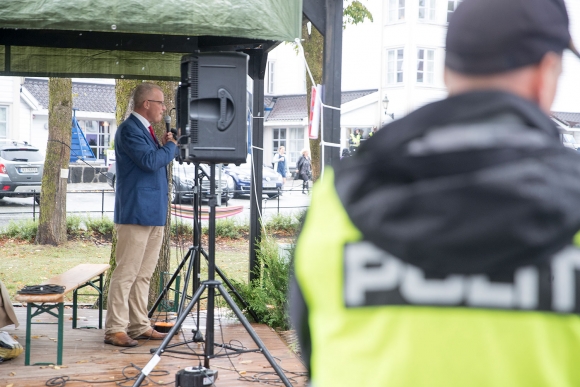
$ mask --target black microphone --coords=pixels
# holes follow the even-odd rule
[[[167,114],[164,118],[166,126],[166,132],[169,133],[171,129],[170,127],[171,123],[171,117],[168,115]]]

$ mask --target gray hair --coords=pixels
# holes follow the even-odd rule
[[[147,82],[143,82],[136,87],[134,93],[133,99],[134,103],[134,108],[138,108],[142,107],[144,103],[149,97],[152,90],[156,89],[162,91],[161,87],[155,84]]]

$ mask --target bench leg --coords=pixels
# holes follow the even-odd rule
[[[32,307],[31,303],[27,303],[27,311],[26,332],[26,338],[25,359],[25,365],[28,366],[30,365],[30,354],[31,348],[30,350],[31,338],[31,307]]]
[[[99,279],[99,294],[98,298],[99,308],[99,329],[102,329],[102,325],[103,305],[103,274],[100,274]]]
[[[73,292],[73,311],[72,320],[73,318],[72,328],[75,329],[77,328],[77,315],[78,297],[77,290],[76,288]]]
[[[62,365],[63,347],[63,337],[64,315],[64,303],[59,303],[58,306],[58,336],[57,341],[58,339],[57,356],[57,365]]]

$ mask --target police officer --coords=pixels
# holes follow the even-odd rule
[[[561,145],[556,127],[548,116],[556,91],[564,49],[572,48],[564,0],[463,0],[450,21],[446,43],[445,78],[450,97],[423,107],[381,129],[353,155],[325,172],[323,180],[314,188],[311,205],[295,251],[295,276],[291,285],[291,316],[313,384],[318,387],[353,386],[421,387],[574,386],[580,385],[580,317],[579,250],[571,246],[573,237],[580,228],[580,154]]]
[[[359,129],[355,129],[355,130],[352,134],[351,132],[349,142],[350,148],[350,152],[356,152],[357,149],[360,145],[362,137],[362,135]]]

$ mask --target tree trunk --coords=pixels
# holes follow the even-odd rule
[[[170,271],[170,237],[171,203],[168,199],[168,213],[161,250],[160,251],[158,263],[150,283],[149,298],[149,306],[152,306],[159,293],[159,288],[161,273]],[[136,86],[143,82],[139,80],[125,80],[117,79],[115,91],[117,104],[116,115],[117,125],[119,126],[122,122],[128,118],[134,107],[133,98],[133,93]],[[172,111],[175,105],[175,90],[177,86],[177,82],[157,81],[150,81],[162,87],[168,112]],[[114,228],[110,259],[109,260],[110,267],[105,284],[104,294],[105,304],[107,298],[111,275],[116,265],[116,248],[117,238],[116,231]],[[165,134],[165,123],[152,124],[154,129],[159,139]],[[171,163],[168,167],[168,185],[172,180],[172,170]],[[173,119],[175,119],[175,113],[172,113]],[[168,190],[171,191],[171,185]]]
[[[36,239],[37,244],[61,245],[67,241],[66,226],[66,194],[72,132],[72,80],[61,78],[49,78],[49,123],[49,133],[40,198],[40,209],[39,224]]]
[[[168,273],[170,269],[170,246],[171,206],[170,194],[167,202],[168,210],[164,232],[164,236],[157,266],[152,277],[149,292],[149,306],[151,307],[159,295],[159,289],[161,281],[161,277],[162,273]],[[163,81],[154,82],[161,87],[164,94],[167,110],[166,115],[173,111],[172,122],[176,123],[175,116],[175,91],[177,87],[177,82]],[[153,125],[156,134],[158,138],[162,138],[166,131],[165,121],[160,123]],[[167,168],[168,183],[169,193],[172,190],[172,161]]]
[[[323,55],[324,37],[312,24],[311,33],[309,36],[307,28],[308,19],[303,18],[302,29],[302,36],[304,40],[302,43],[306,60],[310,69],[315,82],[318,84],[322,84]],[[320,138],[310,141],[311,160],[313,181],[316,181],[320,175],[322,162],[321,155]],[[306,78],[307,84],[307,106],[310,107],[312,83],[308,73]],[[324,128],[320,128],[321,133]]]
[[[312,25],[311,34],[308,34],[307,25],[309,21],[306,17],[303,17],[302,28],[302,43],[306,60],[310,69],[315,82],[322,85],[323,67],[324,36]],[[348,1],[344,0],[344,21],[343,26],[360,24],[366,20],[373,21],[372,13],[358,0]],[[322,165],[320,139],[310,140],[311,159],[313,180],[315,181],[320,175]],[[312,82],[308,74],[307,76],[307,106],[310,107]],[[320,127],[320,134],[325,129]]]

